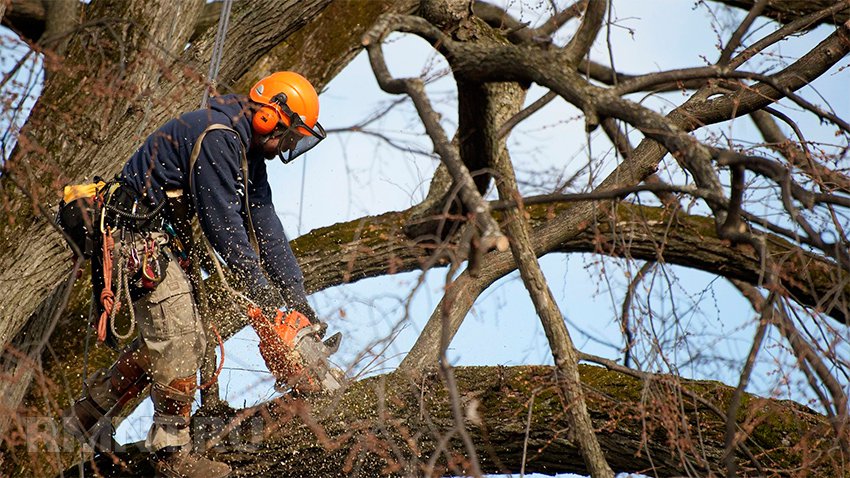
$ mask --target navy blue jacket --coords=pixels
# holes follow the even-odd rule
[[[250,295],[256,293],[269,285],[269,280],[282,291],[304,299],[303,277],[272,203],[272,193],[268,181],[265,160],[260,152],[249,152],[252,132],[246,96],[227,95],[211,99],[209,109],[192,111],[168,122],[148,137],[122,169],[123,182],[155,205],[165,200],[165,191],[181,189],[189,195],[189,159],[197,138],[211,124],[223,124],[234,129],[238,134],[221,130],[210,131],[204,138],[199,156],[192,172],[195,192],[194,199],[201,228],[213,246],[232,270],[244,280]],[[241,153],[243,147],[248,157],[250,210],[260,248],[259,258],[249,242],[243,188]]]

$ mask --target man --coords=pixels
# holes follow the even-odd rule
[[[107,201],[107,214],[114,211],[110,238],[114,237],[117,269],[134,260],[139,269],[134,282],[134,309],[140,335],[109,369],[99,370],[86,381],[83,396],[65,414],[65,427],[78,438],[91,441],[104,438],[96,431],[99,421],[117,414],[126,403],[141,394],[150,382],[155,419],[146,440],[154,468],[164,477],[227,477],[230,467],[199,456],[190,450],[189,419],[206,342],[203,328],[193,300],[190,282],[175,257],[176,241],[160,231],[163,225],[185,225],[189,215],[196,211],[205,238],[245,286],[248,297],[269,314],[283,306],[304,313],[314,325],[318,322],[306,299],[302,275],[273,206],[265,160],[278,157],[286,164],[323,140],[326,134],[317,120],[319,107],[317,92],[305,77],[293,72],[277,72],[257,82],[247,97],[228,95],[212,99],[209,108],[188,113],[170,121],[148,137],[124,167],[116,191]],[[112,196],[125,198],[109,207]],[[111,305],[104,301],[106,318]],[[156,214],[160,221],[149,219]]]

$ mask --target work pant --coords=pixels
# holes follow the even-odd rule
[[[156,288],[133,304],[139,335],[130,347],[131,352],[152,382],[151,395],[154,406],[153,424],[147,436],[146,445],[151,452],[167,447],[187,445],[190,441],[189,430],[189,419],[197,383],[197,372],[203,360],[206,342],[205,332],[194,302],[189,278],[179,265],[178,261],[172,257],[167,267],[165,277]],[[117,366],[93,374],[87,382],[88,393],[105,413],[117,400],[113,376],[119,371]],[[117,269],[119,256],[117,249],[114,254]],[[127,300],[122,295],[115,294],[123,302]],[[116,249],[120,247],[120,241],[116,240]],[[117,291],[121,285],[113,282]],[[121,357],[129,357],[126,351]],[[164,236],[156,235],[161,240]]]

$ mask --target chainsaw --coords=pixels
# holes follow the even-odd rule
[[[323,332],[322,324],[312,324],[305,315],[294,310],[285,313],[279,309],[273,321],[265,317],[260,308],[249,304],[247,316],[260,339],[259,350],[269,370],[276,379],[275,389],[282,394],[293,390],[305,393],[332,392],[341,388],[344,375],[341,370],[329,364],[328,357],[338,350],[342,338],[339,332],[324,341],[320,338]]]

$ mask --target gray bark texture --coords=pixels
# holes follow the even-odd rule
[[[218,424],[223,441],[209,455],[232,464],[238,476],[288,477],[309,476],[457,476],[466,474],[464,446],[453,432],[454,424],[447,390],[435,370],[412,378],[397,373],[356,382],[340,396],[302,400],[281,399],[241,411]],[[579,367],[587,404],[599,442],[612,468],[617,472],[632,472],[655,476],[706,476],[722,471],[717,467],[724,448],[722,412],[735,389],[713,382],[697,382],[650,375],[642,380],[594,366]],[[571,405],[561,394],[553,368],[541,366],[510,367],[462,367],[454,369],[459,392],[467,412],[466,426],[480,451],[480,464],[483,473],[519,473],[525,457],[525,473],[588,473],[569,430],[568,410]],[[758,466],[741,449],[737,454],[740,476],[758,476],[757,466],[768,476],[846,476],[846,465],[837,463],[825,418],[795,403],[745,395],[739,415],[742,425],[752,432],[743,446],[757,456]],[[89,473],[95,467],[108,477],[116,467],[120,476],[144,476],[147,469],[141,454],[131,445],[125,453],[119,454],[117,467],[111,456],[102,456],[87,464]],[[682,389],[693,391],[704,402],[681,393]]]

